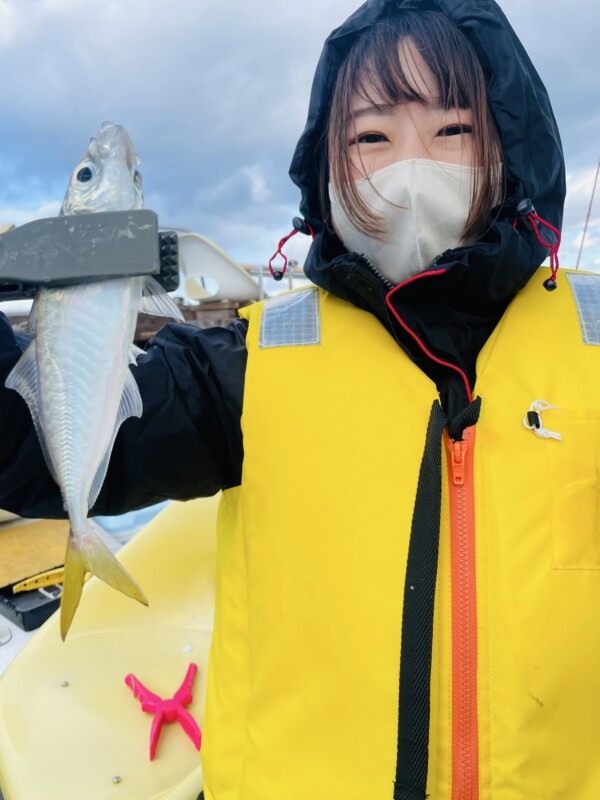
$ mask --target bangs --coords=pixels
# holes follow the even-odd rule
[[[404,33],[395,26],[386,23],[379,26],[372,36],[364,37],[347,62],[349,99],[348,113],[351,117],[352,96],[357,96],[374,105],[383,103],[393,105],[405,102],[418,102],[426,104],[428,99],[417,87],[426,83],[407,46],[409,37],[435,77],[435,86],[429,87],[434,95],[440,98],[440,106],[449,107],[469,108],[471,104],[468,94],[468,85],[456,72],[456,57],[448,58],[439,42],[433,43],[430,35],[418,38],[413,30]]]
[[[433,74],[435,85],[428,87],[443,109],[470,109],[473,114],[474,157],[483,174],[474,183],[471,207],[464,238],[471,238],[482,231],[490,211],[497,201],[498,187],[497,165],[502,160],[499,138],[487,104],[486,91],[482,70],[476,55],[466,37],[440,12],[407,12],[375,26],[356,40],[340,70],[334,92],[327,131],[329,177],[324,170],[321,186],[323,209],[329,211],[327,179],[333,183],[344,211],[360,230],[379,239],[383,234],[383,222],[362,202],[351,176],[351,167],[347,144],[348,131],[355,125],[353,109],[356,96],[373,105],[394,105],[407,102],[416,102],[425,105],[432,100],[418,89],[426,83],[408,48],[408,44],[415,48]]]

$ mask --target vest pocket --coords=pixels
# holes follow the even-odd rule
[[[550,504],[550,562],[553,569],[600,569],[600,417],[597,411],[567,411],[561,409],[548,412],[543,421],[548,428],[561,434],[562,441],[547,440],[546,447],[549,467],[551,499]]]

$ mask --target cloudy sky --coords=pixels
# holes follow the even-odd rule
[[[299,195],[286,174],[291,156],[304,122],[312,76],[324,37],[357,7],[355,0],[41,0],[0,0],[0,222],[21,223],[58,212],[71,170],[85,150],[89,138],[105,119],[124,124],[132,137],[142,161],[147,207],[157,210],[162,224],[189,228],[206,235],[241,263],[266,263],[297,211]],[[548,87],[562,133],[570,182],[560,263],[574,267],[600,152],[600,3],[596,0],[503,0],[501,4]],[[600,271],[600,189],[599,185],[581,266]],[[300,235],[290,242],[289,255],[302,259],[307,244]]]

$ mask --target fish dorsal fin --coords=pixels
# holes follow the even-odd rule
[[[111,440],[109,445],[97,471],[88,496],[89,508],[92,508],[97,498],[105,479],[115,439],[121,424],[130,417],[141,417],[143,409],[142,401],[138,386],[130,371],[128,369],[119,409],[115,423]]]
[[[57,478],[44,437],[39,412],[36,345],[35,338],[28,346],[6,380],[6,387],[17,391],[23,398],[28,405],[46,463],[54,480],[58,483]]]
[[[35,333],[37,321],[39,304],[39,292],[35,297],[32,304],[26,326],[26,332],[31,333]]]
[[[137,358],[141,355],[145,354],[145,351],[134,344],[132,344],[130,348],[129,355],[129,364],[137,366]]]
[[[183,321],[185,320],[179,309],[165,290],[154,278],[148,277],[145,281],[143,288],[143,293],[141,307],[141,311],[154,315],[177,319]]]

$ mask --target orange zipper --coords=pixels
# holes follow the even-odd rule
[[[454,442],[444,433],[448,456],[451,557],[452,645],[452,800],[479,800],[477,689],[477,627],[474,486],[474,459],[475,427],[465,429],[462,442]]]

